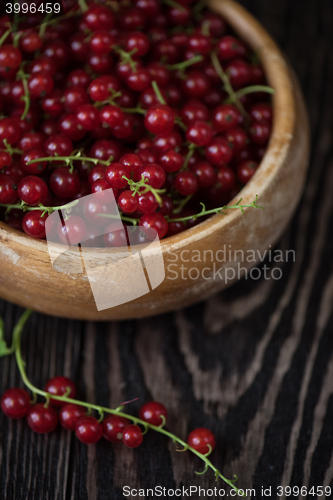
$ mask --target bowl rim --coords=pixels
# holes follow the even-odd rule
[[[214,11],[220,14],[241,38],[254,50],[258,53],[268,84],[276,90],[272,97],[273,111],[273,123],[271,136],[264,156],[256,172],[252,178],[237,194],[228,204],[235,204],[241,197],[245,204],[252,203],[257,194],[259,204],[261,194],[284,162],[288,154],[296,122],[295,103],[289,69],[280,49],[265,29],[244,7],[232,0],[210,0],[208,5]],[[202,222],[175,235],[160,240],[161,249],[163,254],[178,249],[186,244],[201,240],[213,232],[232,225],[243,216],[240,210],[233,210],[225,215],[221,214],[215,214]],[[4,222],[0,221],[0,230],[15,235],[16,242],[25,246],[33,247],[37,251],[48,252],[48,244],[46,240],[34,239],[23,232],[10,227]],[[89,250],[103,254],[116,249],[101,248],[96,247]],[[124,247],[117,248],[120,253]],[[138,250],[141,245],[136,245]]]

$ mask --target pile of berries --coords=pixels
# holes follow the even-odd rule
[[[79,242],[89,237],[94,244],[97,226],[103,230],[102,246],[124,245],[123,239],[115,235],[110,224],[108,203],[115,198],[124,225],[136,224],[143,228],[146,238],[150,238],[149,228],[154,229],[160,238],[173,235],[198,223],[195,214],[205,215],[201,203],[209,209],[221,207],[234,197],[254,174],[264,154],[271,133],[272,109],[268,93],[261,91],[266,79],[257,57],[232,31],[221,16],[191,1],[136,0],[103,3],[81,1],[64,17],[33,29],[43,18],[43,14],[28,14],[19,24],[20,32],[12,35],[6,15],[0,18],[0,179],[1,218],[10,226],[36,238],[46,238],[45,221],[53,210],[91,194],[97,195],[86,203],[84,220],[74,212],[56,229],[61,241]],[[53,410],[37,406],[36,410],[52,415]]]
[[[129,419],[117,414],[110,414],[98,420],[92,415],[87,414],[87,408],[81,405],[65,402],[50,398],[46,404],[38,403],[31,404],[29,395],[23,388],[11,388],[4,393],[1,399],[1,409],[8,418],[19,419],[25,417],[30,428],[37,433],[45,434],[55,430],[59,422],[67,430],[74,431],[78,439],[85,444],[93,444],[100,440],[102,436],[112,443],[123,442],[127,447],[134,448],[138,447],[143,441],[143,432],[139,426],[131,424]],[[203,428],[197,428],[190,433],[187,440],[188,445],[203,455],[210,453],[215,448],[215,437],[210,430]],[[167,411],[164,405],[158,402],[152,401],[144,404],[141,408],[139,414],[140,420],[157,427],[164,426],[167,418]],[[76,393],[75,384],[67,377],[59,376],[48,381],[45,386],[45,391],[51,395],[64,396],[73,399]],[[55,410],[60,406],[59,413]]]

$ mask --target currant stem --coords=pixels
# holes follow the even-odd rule
[[[173,214],[178,214],[184,207],[192,197],[194,195],[188,195],[187,197],[182,199],[179,203],[177,207],[173,210]]]
[[[17,78],[22,81],[23,86],[24,90],[24,96],[21,97],[21,100],[24,102],[25,106],[22,114],[20,118],[22,122],[26,117],[28,113],[30,106],[30,93],[28,87],[27,77],[23,69],[20,69],[17,73]]]
[[[234,205],[229,205],[231,206],[226,205],[215,209],[207,210],[205,209],[205,205],[201,202],[202,207],[202,211],[200,213],[185,217],[181,218],[175,218],[167,217],[168,221],[175,222],[179,221],[184,222],[190,220],[195,220],[200,217],[207,215],[213,214],[220,213],[224,215],[223,210],[232,209],[237,209],[241,210],[242,214],[244,214],[244,208],[250,207],[264,209],[264,207],[259,206],[256,204],[258,196],[256,196],[255,200],[250,204],[240,205],[241,199]]]
[[[72,156],[64,156],[44,157],[35,159],[28,162],[27,161],[27,165],[35,163],[38,163],[42,161],[47,161],[51,162],[56,161],[64,161],[68,166],[73,161],[85,161],[90,162],[96,165],[99,164],[106,165],[104,166],[109,166],[112,161],[113,161],[113,157],[110,157],[108,161],[98,159],[94,158],[80,156],[78,153],[78,155]]]
[[[184,6],[183,6],[180,4],[173,0],[163,0],[163,3],[171,7],[175,8],[184,12],[185,10]]]
[[[43,216],[45,212],[49,215],[53,213],[54,211],[59,210],[68,210],[78,204],[79,200],[75,200],[67,204],[61,206],[51,207],[46,207],[41,204],[37,206],[32,207],[25,204],[0,204],[1,207],[6,207],[8,212],[9,211],[13,209],[18,209],[23,210],[23,212],[29,211],[33,211],[38,210],[43,211]]]
[[[197,55],[190,59],[179,63],[172,64],[166,64],[167,69],[171,70],[182,70],[195,64],[203,60],[204,58],[203,56],[199,55]]]
[[[10,27],[9,29],[5,31],[3,35],[1,36],[0,41],[0,46],[1,46],[10,34],[12,31],[12,30]]]
[[[85,0],[80,0],[78,1],[79,5],[80,8],[83,13],[87,11],[88,10],[88,6]]]
[[[224,85],[224,87],[230,98],[235,105],[243,116],[248,119],[249,117],[244,107],[238,98],[231,84],[228,76],[223,69],[217,56],[216,52],[212,51],[211,54],[211,60],[215,69],[217,73],[220,77]]]
[[[123,221],[132,223],[133,225],[134,226],[138,225],[139,219],[132,218],[125,216],[121,213],[120,212],[120,217]],[[118,215],[110,214],[98,214],[99,217],[110,218],[114,219],[118,219],[119,216]]]
[[[97,412],[101,415],[105,413],[118,415],[131,421],[136,425],[140,425],[146,429],[151,429],[170,438],[175,443],[179,444],[200,458],[206,464],[206,471],[209,467],[213,471],[216,477],[220,477],[223,481],[236,491],[239,496],[246,496],[235,486],[233,481],[225,478],[211,462],[207,457],[207,455],[203,455],[183,441],[183,440],[161,427],[150,424],[134,416],[118,411],[118,409],[112,409],[88,403],[65,396],[57,396],[52,394],[52,399],[66,403],[75,404]],[[23,328],[32,311],[27,309],[23,314],[14,329],[13,334],[13,344],[17,365],[24,384],[31,390],[33,394],[38,394],[46,399],[46,405],[49,400],[50,394],[34,386],[29,380],[25,371],[25,364],[22,358],[21,347],[21,336]]]
[[[235,96],[239,99],[239,98],[251,93],[259,92],[263,92],[271,94],[275,94],[275,90],[271,87],[262,85],[256,85],[252,86],[249,86],[239,90],[239,91],[235,92]],[[234,102],[230,96],[229,98],[224,101],[226,103],[232,103]]]
[[[167,105],[167,104],[161,93],[157,83],[156,81],[152,81],[151,84],[152,87],[159,101],[162,105]]]

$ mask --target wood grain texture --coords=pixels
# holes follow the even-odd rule
[[[217,436],[217,447],[211,458],[228,477],[238,473],[240,488],[256,488],[259,500],[261,487],[282,485],[333,486],[333,317],[332,313],[333,295],[333,136],[333,6],[330,0],[242,0],[275,37],[282,46],[299,76],[309,106],[312,130],[312,159],[305,193],[296,215],[278,245],[281,250],[292,249],[296,251],[296,262],[276,263],[284,271],[281,281],[244,281],[207,301],[179,312],[144,320],[115,323],[84,323],[57,319],[35,314],[25,330],[23,348],[29,376],[36,385],[43,386],[48,377],[61,373],[72,377],[77,382],[80,397],[115,407],[121,401],[139,397],[141,402],[154,398],[163,401],[170,410],[169,427],[182,436],[198,425],[211,428]],[[0,500],[116,500],[125,498],[122,493],[122,486],[141,487],[188,485],[216,486],[211,473],[198,477],[193,474],[202,465],[187,454],[176,453],[173,444],[159,436],[149,432],[140,448],[134,451],[102,441],[88,448],[60,429],[49,436],[38,436],[30,431],[24,422],[12,422],[0,415]],[[0,390],[19,384],[19,378],[13,358],[3,358],[0,362]],[[2,301],[0,310],[9,333],[21,310]],[[138,412],[140,401],[130,405],[130,411]]]

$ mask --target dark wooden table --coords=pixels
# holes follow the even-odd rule
[[[169,410],[169,428],[184,437],[196,426],[210,427],[217,436],[217,446],[211,460],[230,478],[235,472],[239,477],[239,488],[256,488],[256,498],[262,498],[261,487],[272,487],[272,498],[277,498],[276,486],[333,486],[333,236],[333,0],[242,0],[276,38],[290,59],[300,79],[309,107],[312,126],[312,159],[305,193],[296,215],[277,248],[296,250],[296,261],[282,264],[283,276],[281,280],[244,281],[206,302],[176,313],[146,320],[98,324],[61,320],[34,314],[24,334],[23,347],[29,377],[40,388],[49,377],[62,374],[72,377],[79,387],[79,395],[89,401],[114,407],[124,400],[138,398],[142,401],[154,399],[164,402]],[[103,441],[88,447],[80,443],[73,434],[59,429],[47,437],[32,433],[24,421],[10,421],[0,414],[0,500],[53,499],[97,500],[125,498],[122,491],[124,485],[146,488],[162,485],[167,488],[195,485],[210,488],[215,486],[213,473],[195,477],[194,471],[203,465],[187,453],[176,453],[173,443],[150,431],[141,447],[134,451]],[[21,382],[12,356],[0,359],[0,391]],[[9,332],[21,311],[10,304],[1,302],[0,311]],[[131,404],[130,411],[137,412],[140,402]]]

